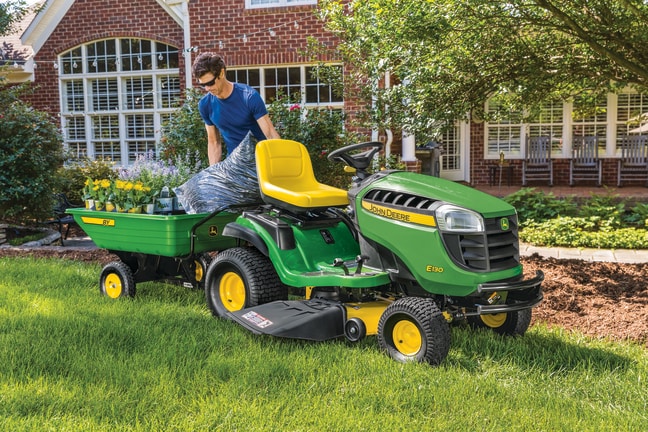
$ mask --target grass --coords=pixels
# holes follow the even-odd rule
[[[202,292],[160,283],[139,284],[136,299],[115,302],[98,294],[99,265],[56,259],[4,258],[0,260],[0,430],[23,431],[231,431],[421,431],[425,430],[490,431],[633,431],[648,430],[648,351],[637,344],[596,340],[555,328],[534,325],[524,338],[502,338],[485,331],[474,332],[462,327],[453,328],[452,347],[444,365],[435,368],[422,364],[398,364],[380,352],[373,337],[351,346],[344,341],[313,343],[254,336],[233,323],[212,318],[205,305]]]

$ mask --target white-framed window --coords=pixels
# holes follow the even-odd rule
[[[485,124],[485,148],[484,155],[486,159],[496,159],[502,151],[506,157],[519,158],[524,157],[524,145],[527,136],[550,136],[552,144],[552,157],[571,157],[571,146],[574,136],[598,136],[599,156],[619,155],[617,146],[622,136],[630,134],[648,134],[648,95],[637,93],[627,88],[624,92],[596,97],[577,97],[569,101],[547,101],[535,112],[511,112],[505,110],[495,97],[486,103],[486,111],[494,118]]]
[[[303,5],[317,5],[317,0],[245,0],[245,5],[246,9],[270,8],[271,7],[281,7]]]
[[[607,134],[608,124],[608,95],[600,95],[594,99],[583,97],[578,97],[573,100],[573,108],[571,113],[572,119],[572,126],[571,128],[572,136],[594,136],[598,137],[599,156],[604,156],[606,151]]]
[[[485,124],[486,158],[499,158],[502,152],[508,157],[517,157],[522,155],[522,141],[524,125],[522,124],[523,113],[518,111],[512,111],[494,97],[487,102],[486,111],[490,120]]]
[[[333,85],[325,82],[320,79],[317,66],[309,65],[297,65],[293,66],[242,68],[227,69],[227,80],[247,84],[258,91],[266,103],[271,103],[280,92],[301,105],[314,107],[319,106],[326,106],[327,108],[342,109],[344,105],[344,100]],[[334,67],[341,75],[342,65],[332,65],[326,67]]]
[[[614,128],[616,135],[616,141],[617,145],[621,141],[621,137],[625,135],[642,134],[648,134],[648,95],[633,93],[622,93],[617,95],[617,108]],[[616,154],[620,154],[619,150]]]
[[[156,145],[160,137],[161,126],[180,105],[179,57],[177,48],[157,41],[136,38],[99,39],[76,47],[60,55],[57,63],[61,98],[61,120],[64,137],[64,144],[72,160],[84,158],[108,158],[122,165],[127,165],[135,160],[137,155],[152,150],[157,152]]]

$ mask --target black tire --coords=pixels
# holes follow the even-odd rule
[[[195,268],[194,273],[194,286],[200,289],[204,289],[205,285],[206,277],[209,266],[212,261],[211,255],[203,253],[194,258],[194,264]]]
[[[432,365],[438,365],[446,358],[450,347],[451,337],[449,325],[435,302],[431,299],[412,297],[407,297],[396,301],[386,308],[379,321],[378,328],[378,341],[381,348],[388,353],[390,357],[399,362],[407,362],[411,361],[426,362]]]
[[[227,313],[278,300],[287,300],[287,286],[281,282],[269,258],[254,248],[238,247],[219,252],[214,261],[209,267],[207,274],[205,285],[206,302],[213,315],[217,317],[227,317]]]
[[[101,272],[99,286],[100,291],[102,294],[114,299],[125,297],[135,297],[136,285],[134,279],[133,273],[130,267],[121,261],[115,261],[104,266]]]
[[[496,314],[489,314],[478,316],[472,316],[468,318],[469,324],[474,328],[487,328],[500,335],[513,336],[519,336],[524,335],[530,325],[532,314],[532,309],[526,309],[518,311]]]

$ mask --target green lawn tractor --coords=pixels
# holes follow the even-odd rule
[[[257,172],[264,205],[242,211],[238,217],[224,226],[222,235],[235,240],[235,246],[220,251],[208,268],[205,283],[207,304],[214,315],[233,320],[254,333],[317,341],[345,337],[350,341],[358,341],[366,336],[375,335],[381,348],[395,360],[427,362],[436,366],[446,358],[450,345],[450,324],[465,321],[476,327],[486,327],[504,335],[523,335],[530,324],[532,308],[541,303],[543,274],[539,271],[531,279],[525,279],[520,262],[516,210],[503,201],[463,185],[427,175],[391,170],[369,174],[367,170],[383,144],[375,142],[359,143],[329,153],[329,159],[343,162],[355,170],[352,187],[347,191],[319,183],[315,178],[306,147],[295,141],[274,139],[258,142],[256,149]]]

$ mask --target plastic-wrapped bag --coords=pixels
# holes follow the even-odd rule
[[[257,141],[252,134],[248,133],[244,140],[237,147],[224,161],[210,166],[195,175],[184,184],[174,189],[175,194],[182,205],[186,213],[210,213],[217,209],[237,204],[249,204],[261,202],[261,199],[255,161],[255,149]]]

